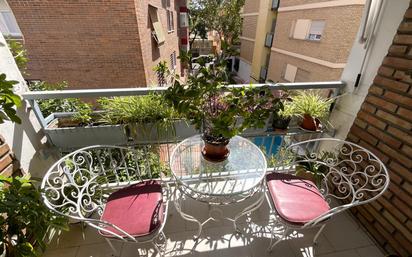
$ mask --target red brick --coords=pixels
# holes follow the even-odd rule
[[[13,165],[11,164],[9,165],[4,169],[0,171],[0,175],[4,176],[9,177],[13,174]]]
[[[412,168],[412,160],[403,155],[400,151],[395,150],[384,144],[380,142],[377,147],[378,149],[392,158],[397,160],[405,165],[405,167],[410,168]]]
[[[362,121],[363,120],[357,119],[355,119],[354,123],[359,127],[363,129],[365,129],[368,125],[367,123]]]
[[[395,80],[386,78],[381,76],[376,76],[374,80],[374,84],[381,86],[385,88],[396,90],[404,92],[407,92],[409,88],[409,85],[405,83],[400,82]]]
[[[411,19],[412,17],[412,8],[409,8],[406,12],[404,17],[407,18]],[[410,4],[412,7],[412,2]]]
[[[383,211],[383,215],[392,225],[396,227],[398,231],[402,233],[405,237],[410,238],[412,238],[412,233],[407,229],[406,228],[401,222],[388,212],[387,211]]]
[[[394,238],[402,245],[404,249],[410,253],[412,253],[412,242],[411,244],[412,237],[411,237],[408,239],[403,235],[400,233],[395,233],[395,234]]]
[[[369,90],[369,93],[371,93],[375,95],[379,95],[377,96],[383,95],[384,91],[382,88],[372,85]]]
[[[412,44],[412,35],[400,34],[402,35],[397,34],[399,35],[396,35],[394,39],[394,43],[399,44]]]
[[[400,187],[399,186],[394,184],[390,184],[389,186],[389,190],[397,197],[404,202],[411,204],[412,199],[411,195],[406,192]]]
[[[412,67],[412,60],[395,57],[385,57],[384,61],[383,59],[383,64],[387,66],[393,67],[395,68],[407,70],[411,68],[409,67]]]
[[[401,107],[397,110],[397,114],[405,118],[405,119],[412,120],[412,110],[407,109],[402,107]]]
[[[366,206],[360,206],[357,208],[359,212],[368,222],[369,223],[373,223],[373,221],[375,221],[374,215],[366,210],[368,209],[364,207]],[[394,229],[393,227],[392,229]]]
[[[378,242],[382,245],[387,242],[386,238],[383,236],[381,234],[371,223],[367,221],[364,216],[360,214],[356,216],[359,220],[362,225],[370,232]]]
[[[373,104],[379,108],[387,110],[393,112],[397,109],[398,106],[395,104],[389,102],[381,98],[369,95],[369,96],[366,97],[366,101],[372,104]]]
[[[389,157],[382,152],[378,150],[379,149],[370,145],[366,142],[362,140],[361,140],[357,143],[362,146],[376,155],[383,163],[387,163],[389,161]]]
[[[412,219],[412,208],[410,208],[410,206],[403,201],[398,198],[399,197],[394,197],[391,202],[392,202],[394,206],[403,213],[410,219]]]
[[[401,32],[412,32],[412,22],[405,21],[401,23],[398,29]]]
[[[401,149],[407,156],[408,154],[408,157],[412,158],[412,147],[410,147],[407,145],[403,145]]]
[[[363,111],[361,111],[358,113],[358,117],[363,120],[372,125],[381,129],[383,129],[385,128],[387,124],[384,122],[378,119],[374,116],[367,113]]]
[[[411,133],[408,133],[401,130],[397,128],[390,126],[389,126],[387,130],[388,132],[398,138],[407,143],[412,144],[412,137]]]
[[[365,112],[373,113],[371,114],[375,113],[375,112],[377,108],[372,105],[365,102],[362,105],[361,109],[367,111]]]
[[[357,126],[352,126],[351,131],[351,133],[357,136],[369,144],[374,146],[378,143],[378,139],[370,134],[366,132],[366,131],[361,128]]]
[[[380,140],[384,142],[390,146],[395,148],[399,148],[401,146],[402,142],[392,137],[385,132],[378,129],[372,126],[369,126],[367,130],[368,132],[376,137]]]
[[[359,142],[360,139],[354,135],[350,133],[349,133],[347,137],[348,137],[349,141],[356,143]]]
[[[375,201],[381,203],[384,209],[391,213],[398,219],[403,223],[407,221],[408,219],[408,217],[399,210],[398,211],[398,206],[396,206],[391,200],[391,202],[387,200],[383,197],[378,198],[377,201]]]
[[[395,227],[386,219],[382,216],[382,213],[377,212],[375,209],[368,205],[365,205],[364,207],[371,215],[371,216],[385,228],[385,230],[391,233],[395,232]]]
[[[381,66],[378,71],[378,74],[381,75],[389,77],[392,76],[395,70],[394,69],[389,67]]]
[[[411,105],[412,107],[412,98],[407,96],[404,95],[406,94],[399,94],[394,92],[388,91],[386,91],[384,95],[384,97],[385,97],[392,100],[393,101],[395,101],[410,107]]]
[[[403,45],[392,45],[389,49],[389,53],[394,54],[400,55],[405,53],[407,49],[407,46]]]
[[[411,74],[406,73],[408,72],[402,71],[397,70],[393,76],[396,80],[405,82],[410,83],[412,83],[412,78]]]
[[[410,182],[412,182],[412,172],[405,167],[400,164],[394,160],[390,163],[389,167],[391,171],[395,172]]]
[[[407,130],[411,130],[412,128],[412,124],[409,122],[397,116],[396,116],[384,111],[378,110],[376,114],[379,117],[383,119],[401,127]]]

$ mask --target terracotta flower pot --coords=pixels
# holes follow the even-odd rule
[[[202,150],[202,154],[205,159],[212,162],[220,162],[226,160],[228,157],[230,152],[227,146],[229,142],[229,140],[221,143],[209,142],[205,140],[204,141],[205,144]]]
[[[303,120],[300,126],[304,129],[312,131],[316,131],[319,130],[320,126],[320,122],[319,119],[313,118],[312,116],[305,114],[303,118]]]

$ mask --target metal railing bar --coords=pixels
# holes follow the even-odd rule
[[[168,87],[135,87],[133,88],[115,88],[93,89],[62,90],[48,91],[29,91],[22,94],[23,99],[28,100],[51,99],[78,98],[108,97],[119,96],[148,95],[146,94],[165,91]],[[314,89],[339,89],[345,86],[347,84],[342,81],[329,81],[325,82],[303,82],[293,83],[261,84],[250,84],[228,85],[227,88],[254,87],[262,87],[267,86],[271,89],[280,90],[291,90]]]

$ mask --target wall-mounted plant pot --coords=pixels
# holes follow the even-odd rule
[[[68,150],[73,149],[81,148],[86,146],[95,145],[125,145],[129,142],[124,131],[124,125],[98,125],[100,126],[78,127],[68,127],[62,128],[49,126],[43,130],[48,137],[53,145],[59,148]]]
[[[194,135],[199,134],[195,127],[184,120],[176,120],[169,124],[165,125],[161,125],[153,123],[140,124],[126,125],[126,132],[127,136],[132,143],[146,143],[150,142],[157,143],[162,143],[177,142]]]
[[[282,130],[287,130],[291,120],[291,118],[274,117],[272,124],[272,128],[275,130],[279,130],[284,131]]]
[[[316,118],[311,117],[313,116],[307,115],[305,114],[302,121],[300,125],[303,129],[311,131],[319,131],[320,129],[320,120]]]

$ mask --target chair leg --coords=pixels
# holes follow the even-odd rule
[[[274,230],[272,233],[270,245],[268,249],[267,248],[268,252],[271,252],[275,246],[279,243],[285,238],[286,238],[286,236],[290,229],[287,227],[286,227],[281,237],[272,244],[274,237]]]
[[[121,256],[120,255],[119,251],[115,248],[110,240],[111,239],[106,238],[105,239],[109,245],[113,252],[113,255],[117,257]]]
[[[160,257],[163,257],[163,253],[160,249],[158,245],[154,242],[152,242],[152,244],[156,252],[157,252]]]
[[[317,245],[317,240],[324,228],[325,228],[326,224],[323,224],[315,236],[313,240],[313,244],[316,245]]]

